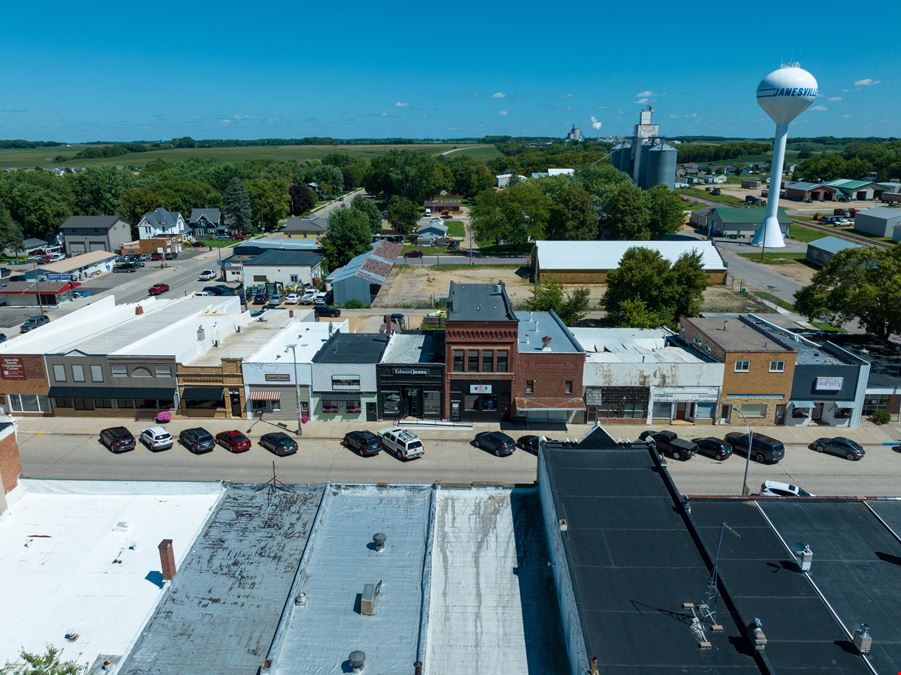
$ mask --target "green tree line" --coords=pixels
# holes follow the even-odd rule
[[[856,179],[868,179],[873,173],[878,180],[888,180],[901,176],[901,140],[870,142],[865,141],[849,143],[841,152],[827,152],[804,160],[799,163],[793,176],[796,180],[825,181],[841,178]]]

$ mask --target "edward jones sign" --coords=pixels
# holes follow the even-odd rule
[[[11,357],[5,356],[0,359],[0,378],[10,380],[22,380],[26,379],[25,366],[24,359],[20,357]]]

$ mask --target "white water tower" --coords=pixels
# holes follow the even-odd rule
[[[752,245],[764,247],[783,248],[785,244],[778,220],[778,209],[782,175],[789,123],[810,106],[818,95],[818,85],[816,79],[796,63],[789,63],[770,73],[759,84],[757,90],[757,101],[760,106],[776,124],[772,158],[766,217],[752,239]]]

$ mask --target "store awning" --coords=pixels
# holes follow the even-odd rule
[[[210,386],[204,387],[185,387],[180,399],[187,401],[215,401],[224,400],[223,387],[219,386],[214,387]]]
[[[276,391],[255,390],[250,392],[250,400],[255,401],[269,401],[280,400],[281,396],[280,392]]]
[[[855,401],[834,401],[835,406],[838,408],[854,408],[855,404]]]
[[[814,403],[811,401],[798,401],[792,400],[791,403],[795,408],[807,408],[809,409],[814,407]]]
[[[51,386],[48,395],[52,398],[93,398],[116,399],[172,399],[175,393],[174,388],[124,387],[96,387],[74,386]]]
[[[557,411],[568,411],[585,410],[585,405],[584,400],[580,397],[566,397],[562,398],[554,397],[516,397],[515,402],[517,411],[527,414],[530,412],[559,410]]]

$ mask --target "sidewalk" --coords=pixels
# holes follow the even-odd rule
[[[822,426],[802,427],[769,426],[755,427],[751,431],[772,436],[789,445],[808,445],[818,438],[844,435],[865,445],[875,445],[901,442],[901,424],[894,422],[879,427],[866,420],[857,430]],[[17,417],[18,431],[25,434],[90,436],[109,426],[125,426],[137,435],[143,429],[154,424],[151,419],[82,417]],[[180,418],[163,425],[174,435],[185,429],[200,426],[215,434],[225,430],[238,429],[253,439],[270,432],[283,431],[293,435],[296,430],[296,420]],[[657,430],[668,429],[685,438],[709,436],[723,437],[726,433],[745,431],[741,425],[680,425],[608,424],[603,428],[615,438],[625,440],[636,440],[641,432],[650,428]],[[314,421],[304,424],[302,437],[314,439],[339,439],[349,431],[366,429],[374,431],[395,426],[393,420],[350,422]],[[469,440],[479,431],[498,431],[499,425],[491,423],[478,423],[468,427],[443,428],[425,427],[412,427],[413,431],[424,440]],[[593,428],[593,424],[570,424],[566,430],[506,430],[513,438],[531,433],[557,439],[578,440]]]

